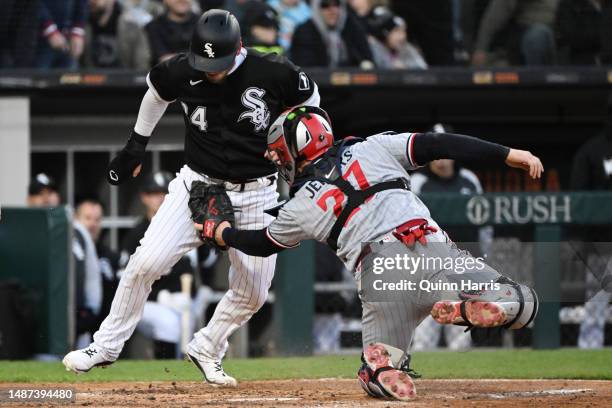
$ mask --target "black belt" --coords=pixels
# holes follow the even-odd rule
[[[255,182],[256,182],[261,178],[257,178],[245,181],[240,181],[236,182],[232,181],[226,181],[226,182],[240,186],[239,192],[244,192],[246,185]],[[273,185],[276,180],[277,180],[277,176],[275,175],[271,175],[264,178],[269,181],[269,184],[265,187]]]

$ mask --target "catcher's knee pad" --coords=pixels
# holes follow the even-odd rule
[[[414,397],[416,393],[415,387],[410,375],[405,371],[393,368],[392,357],[388,349],[398,350],[381,343],[374,343],[367,346],[362,355],[362,365],[358,372],[358,379],[361,386],[368,395],[378,398],[404,400],[408,400]]]
[[[536,292],[528,286],[519,284],[506,277],[500,277],[496,282],[499,288],[490,290],[471,292],[463,292],[459,293],[460,301],[445,301],[437,302],[433,307],[431,313],[432,317],[441,324],[453,324],[478,327],[497,327],[502,326],[509,329],[519,329],[528,325],[536,316],[539,304]]]

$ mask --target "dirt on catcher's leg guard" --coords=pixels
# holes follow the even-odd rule
[[[405,372],[394,368],[392,354],[404,354],[399,350],[381,343],[372,343],[364,350],[363,361],[363,365],[358,374],[358,378],[363,389],[371,396],[377,398],[393,399],[405,401],[411,399],[416,396],[416,391],[415,386],[410,376]]]
[[[441,301],[434,304],[430,313],[436,322],[443,324],[454,324],[467,323],[476,327],[486,328],[497,327],[501,326],[506,323],[508,317],[503,305],[497,302],[469,301]],[[463,303],[465,315],[462,316],[461,307]]]
[[[507,319],[506,313],[503,307],[498,304],[490,302],[467,302],[465,308],[468,319],[471,324],[477,327],[489,328],[503,325]]]
[[[454,324],[463,322],[461,315],[460,307],[462,302],[441,301],[434,304],[430,313],[435,321],[441,324]]]

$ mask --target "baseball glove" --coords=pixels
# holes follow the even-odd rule
[[[215,233],[218,227],[222,222],[227,221],[233,225],[235,222],[234,210],[230,199],[224,187],[220,185],[212,185],[199,181],[192,182],[188,204],[192,214],[192,220],[196,223],[203,225],[203,229],[199,235],[201,240],[221,250],[226,250],[228,247],[223,247],[218,244],[215,239]]]

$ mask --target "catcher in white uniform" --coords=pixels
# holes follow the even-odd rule
[[[203,223],[195,225],[205,239],[226,247],[232,247],[251,255],[267,256],[298,245],[302,240],[314,239],[328,244],[349,269],[354,271],[363,305],[363,365],[357,374],[363,388],[370,396],[405,400],[415,395],[415,387],[409,374],[408,353],[415,327],[430,313],[438,323],[485,327],[503,326],[514,329],[526,326],[536,316],[538,300],[533,289],[512,281],[485,264],[469,277],[472,282],[490,284],[489,289],[474,290],[406,291],[393,301],[377,301],[369,296],[366,286],[372,284],[372,261],[377,257],[443,257],[465,264],[475,260],[470,254],[459,250],[431,217],[427,207],[409,189],[409,171],[436,159],[476,160],[502,163],[528,171],[531,177],[539,178],[543,170],[540,160],[529,152],[513,149],[467,136],[443,133],[385,133],[372,136],[365,140],[354,138],[335,143],[329,118],[323,110],[315,107],[300,107],[284,112],[269,129],[267,156],[291,186],[291,198],[278,209],[277,217],[268,227],[257,230],[240,230],[232,226],[231,206],[226,198],[213,194],[209,198],[208,212]],[[456,269],[440,268],[417,268],[409,277],[414,281],[451,283],[461,275]]]

